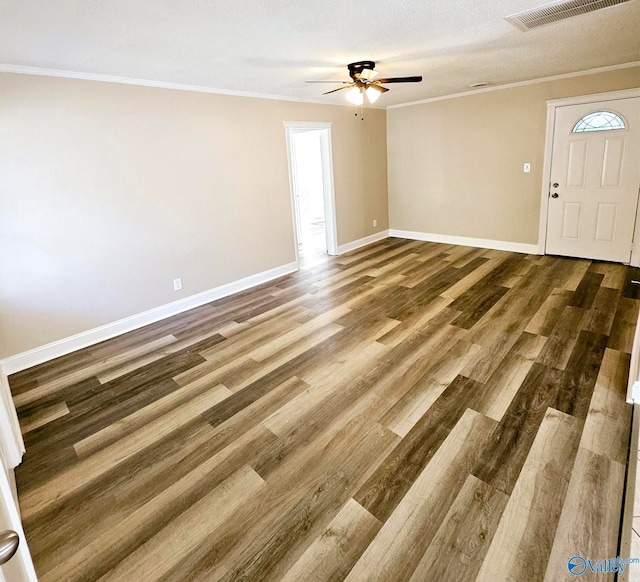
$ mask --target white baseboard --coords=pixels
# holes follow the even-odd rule
[[[632,404],[640,404],[640,381],[636,381],[631,384],[630,389],[628,392],[626,402]]]
[[[393,229],[389,229],[389,236],[393,237],[424,241],[458,245],[499,250],[530,254],[539,254],[538,245],[514,242],[449,235]]]
[[[379,232],[360,239],[358,239],[342,245],[339,245],[337,249],[338,253],[336,254],[340,255],[359,248],[389,237],[389,233],[388,229],[383,231]]]
[[[0,370],[7,376],[83,348],[87,347],[199,306],[264,283],[291,273],[298,269],[297,263],[293,262],[275,268],[252,275],[241,279],[173,302],[75,335],[31,350],[14,355],[0,361]]]

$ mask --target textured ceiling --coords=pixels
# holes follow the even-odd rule
[[[0,0],[0,63],[195,85],[216,89],[345,103],[343,93],[321,97],[321,93],[335,86],[304,84],[307,79],[347,79],[346,63],[367,59],[376,60],[378,70],[385,76],[424,75],[421,84],[390,85],[391,91],[382,96],[376,105],[386,106],[470,90],[469,85],[480,81],[499,85],[640,60],[640,0],[580,16],[522,33],[504,21],[505,16],[547,3],[543,0],[449,0],[445,1],[381,0],[31,0]]]

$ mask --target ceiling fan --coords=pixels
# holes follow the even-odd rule
[[[378,73],[375,69],[375,61],[359,61],[347,65],[352,82],[342,81],[307,81],[307,83],[342,83],[344,86],[322,93],[324,95],[336,92],[345,89],[350,89],[346,94],[347,100],[355,105],[363,105],[365,95],[370,103],[374,103],[382,93],[389,91],[383,84],[400,83],[413,83],[422,81],[422,76],[394,77],[376,79]]]

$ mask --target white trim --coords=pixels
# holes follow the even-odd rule
[[[332,122],[303,121],[284,121],[283,123],[287,129],[302,130],[317,130],[331,128]]]
[[[431,233],[393,229],[389,229],[389,236],[393,237],[424,241],[458,245],[515,252],[527,254],[538,254],[538,245],[533,244],[487,239]]]
[[[2,505],[5,521],[3,519],[3,524],[15,531],[19,535],[20,541],[17,552],[9,562],[2,568],[7,581],[16,582],[37,582],[37,578],[25,534],[23,528],[18,507],[14,502],[13,494],[7,473],[3,469],[0,472],[0,504]]]
[[[344,104],[327,102],[319,99],[313,99],[221,89],[203,86],[160,81],[84,72],[0,63],[0,73],[6,73],[75,79],[168,89],[193,92],[272,100],[325,105],[340,107],[354,107],[349,103]],[[539,78],[492,86],[388,106],[365,105],[365,109],[378,109],[383,110],[407,107],[505,89],[514,88],[539,83],[553,81],[618,70],[640,66],[640,60],[632,62]]]
[[[546,102],[548,106],[556,107],[577,105],[603,101],[610,101],[622,99],[626,99],[640,97],[640,88],[630,89],[578,96],[558,99],[548,100]]]
[[[636,404],[640,404],[640,381],[636,381],[631,384],[629,392],[627,398],[627,403]]]
[[[37,67],[7,64],[0,63],[0,73],[5,73],[75,79],[131,85],[203,93],[250,98],[306,103],[342,107],[354,107],[348,103],[333,103],[317,99],[301,98],[286,96],[221,89],[203,86],[151,80],[110,75]],[[366,109],[384,109],[386,107],[367,105]]]
[[[300,261],[299,254],[299,207],[296,199],[295,184],[295,165],[293,162],[293,150],[291,146],[291,141],[289,131],[288,122],[284,122],[285,128],[285,135],[287,155],[287,160],[289,179],[290,195],[291,215],[292,219],[293,239],[296,268],[299,268]]]
[[[291,134],[293,133],[317,130],[321,131],[320,141],[323,179],[323,191],[325,218],[325,230],[327,251],[329,255],[334,256],[338,254],[337,235],[337,225],[334,180],[332,147],[331,122],[324,122],[284,121],[285,130],[291,203],[296,263],[299,264],[298,248],[298,228],[299,210],[295,191],[296,187],[295,165],[293,161],[295,157],[294,151],[291,146]]]
[[[344,244],[337,247],[338,255],[342,255],[343,254],[351,251],[368,245],[378,241],[389,237],[389,230],[385,230]]]
[[[11,469],[17,466],[21,463],[25,449],[17,414],[6,375],[0,372],[0,455],[6,464],[6,469]]]
[[[147,311],[48,344],[7,358],[0,361],[0,367],[3,373],[7,375],[14,373],[95,344],[202,305],[289,274],[298,269],[297,263],[293,262],[237,280]]]
[[[515,88],[528,85],[565,79],[629,68],[640,66],[640,60],[632,62],[586,70],[546,77],[493,86],[467,91],[460,92],[426,99],[388,106],[387,109],[392,109],[406,107],[462,97],[505,89]]]
[[[325,208],[325,231],[328,255],[338,255],[337,232],[337,215],[336,210],[332,145],[332,134],[331,123],[329,123],[327,128],[322,132],[320,137],[323,178],[323,193]]]
[[[549,195],[549,189],[551,182],[551,174],[554,136],[556,111],[558,107],[562,107],[609,101],[614,101],[622,99],[640,98],[640,88],[585,95],[546,101],[547,105],[547,117],[541,195],[539,226],[538,254],[545,254],[546,250]],[[640,221],[636,219],[636,224],[630,262],[631,266],[640,266],[640,240],[638,236],[640,229]]]
[[[640,403],[640,319],[637,322],[632,346],[629,373],[628,377],[627,402],[632,403]]]
[[[555,106],[547,105],[546,133],[545,140],[545,146],[543,158],[543,172],[541,194],[538,242],[538,254],[545,254],[546,250],[547,227],[548,221],[549,190],[551,177],[551,168],[553,148],[553,138],[555,126]]]

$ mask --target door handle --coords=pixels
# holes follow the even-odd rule
[[[558,193],[554,193],[550,196],[553,198],[558,198],[559,196],[559,194]]]
[[[8,530],[0,532],[0,566],[6,563],[13,557],[17,550],[19,545],[19,536],[15,531]]]

